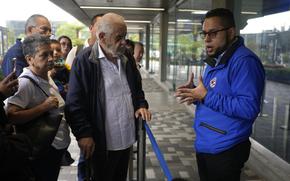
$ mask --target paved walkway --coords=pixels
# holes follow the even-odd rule
[[[164,154],[165,159],[174,178],[183,178],[189,181],[199,181],[195,157],[195,153],[192,145],[195,138],[192,127],[192,115],[188,113],[186,108],[184,106],[177,103],[174,97],[166,92],[151,78],[143,78],[143,87],[153,115],[153,119],[149,124],[150,127],[158,143],[160,148]],[[147,137],[146,154],[146,181],[162,181],[166,180],[164,175],[159,165],[159,163],[151,147],[149,139]],[[71,166],[62,168],[59,178],[59,181],[72,181],[76,180],[77,169],[76,168],[77,161]],[[258,176],[249,169],[246,166],[242,174],[242,181],[261,181]],[[72,141],[71,145],[69,148],[73,158],[77,159],[79,154],[79,150],[75,141]],[[136,169],[134,169],[134,178],[136,178]],[[136,162],[134,162],[134,166],[136,166]],[[146,75],[142,76],[146,77]]]

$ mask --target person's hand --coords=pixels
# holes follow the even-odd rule
[[[48,71],[48,75],[52,78],[54,78],[57,72],[55,68],[52,68],[52,69]]]
[[[181,88],[177,89],[176,93],[175,94],[176,97],[180,98],[179,103],[185,103],[185,102],[189,105],[196,101],[203,101],[203,100],[207,93],[207,90],[204,85],[202,80],[202,76],[199,77],[199,82],[197,87],[192,89],[190,88]]]
[[[86,138],[81,138],[78,140],[78,144],[80,148],[86,159],[90,158],[93,154],[95,147],[95,143],[92,137],[84,137]]]
[[[192,71],[187,82],[184,84],[178,87],[177,86],[177,90],[181,88],[194,88],[195,86],[193,81],[194,77],[194,73],[193,75]]]
[[[141,116],[143,120],[150,121],[151,119],[151,113],[148,109],[144,108],[139,108],[135,113],[135,117],[137,118]]]
[[[0,92],[6,97],[8,97],[13,94],[18,90],[18,79],[16,77],[16,72],[14,71],[11,73],[0,82]]]
[[[43,103],[43,104],[47,110],[53,109],[54,108],[58,108],[59,101],[58,101],[57,97],[53,96],[51,96],[47,98]]]

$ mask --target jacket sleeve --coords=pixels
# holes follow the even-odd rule
[[[87,57],[81,54],[75,58],[70,74],[69,87],[67,94],[66,99],[65,113],[66,119],[71,128],[73,133],[77,140],[84,137],[92,137],[92,126],[89,120],[88,107],[87,97],[89,94],[88,86],[89,76],[89,67]]]
[[[230,72],[227,78],[229,82],[231,89],[231,94],[225,95],[221,93],[217,93],[212,90],[208,91],[204,101],[204,104],[215,111],[226,115],[232,117],[240,118],[241,119],[254,120],[257,116],[260,111],[260,106],[262,93],[264,88],[265,77],[265,73],[262,65],[260,62],[260,60],[253,56],[249,56],[245,57],[241,57],[233,61],[236,61],[229,71]]]
[[[125,56],[127,57],[129,61],[129,65],[132,71],[132,75],[127,76],[128,79],[134,78],[133,79],[132,81],[134,81],[135,88],[131,88],[131,90],[134,90],[133,99],[135,111],[140,108],[147,108],[148,110],[149,106],[147,100],[145,99],[145,95],[142,86],[142,79],[139,71],[137,68],[134,57],[128,52],[125,52]],[[127,73],[128,75],[128,72]]]

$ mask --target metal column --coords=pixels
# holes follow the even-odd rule
[[[145,164],[146,158],[145,159],[146,150],[146,133],[142,118],[139,118],[138,123],[138,139],[137,146],[138,150],[137,157],[137,180],[140,181],[145,181]]]

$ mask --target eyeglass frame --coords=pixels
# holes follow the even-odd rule
[[[206,32],[204,31],[199,32],[200,37],[203,39],[207,38],[206,37],[207,34],[209,38],[212,39],[216,38],[218,32],[225,31],[233,27],[226,27],[228,28],[223,28],[218,30]]]
[[[35,25],[31,26],[32,27],[37,28],[41,30],[39,33],[44,35],[48,35],[51,36],[55,34],[52,33],[52,29],[47,26],[43,25],[39,26],[33,26]],[[46,29],[43,29],[44,28]]]

